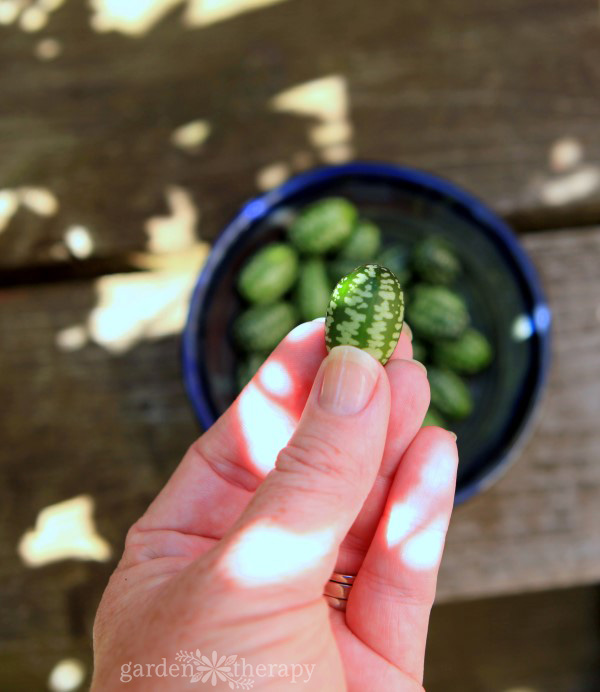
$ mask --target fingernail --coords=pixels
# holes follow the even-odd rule
[[[453,437],[454,441],[457,441],[457,434],[452,431],[446,431]]]
[[[407,361],[412,363],[419,367],[426,374],[427,374],[427,370],[424,364],[417,360],[413,359],[406,359]]]
[[[323,378],[319,398],[319,403],[324,409],[339,415],[349,415],[356,414],[364,408],[370,399],[379,375],[379,367],[376,360],[368,354],[356,348],[349,346],[339,346],[332,349],[325,361]]]
[[[411,343],[413,339],[413,335],[412,330],[409,325],[405,322],[403,324],[402,331],[404,331],[407,335],[408,336]]]

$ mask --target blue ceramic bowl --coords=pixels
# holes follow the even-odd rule
[[[245,260],[266,242],[283,237],[282,219],[295,209],[324,196],[341,195],[353,201],[363,215],[379,224],[385,240],[396,239],[408,243],[433,232],[447,236],[459,253],[465,271],[460,288],[467,301],[474,325],[491,337],[496,355],[492,366],[470,381],[475,403],[474,413],[465,421],[452,426],[457,433],[460,457],[456,502],[464,500],[488,486],[506,466],[525,437],[546,378],[549,362],[550,312],[532,264],[509,227],[478,200],[445,180],[413,169],[382,163],[356,163],[324,168],[297,176],[275,190],[248,202],[218,238],[195,287],[183,340],[184,380],[200,424],[207,429],[236,397],[235,373],[236,357],[229,336],[230,323],[243,306],[235,290],[235,279]]]

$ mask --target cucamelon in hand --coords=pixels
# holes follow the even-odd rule
[[[469,322],[469,315],[464,300],[458,295],[446,287],[420,284],[413,288],[411,299],[407,307],[407,315],[410,326],[416,333],[425,339],[432,341],[442,338],[454,339],[460,336],[466,328]]]
[[[325,330],[326,345],[328,350],[340,345],[349,345],[357,347],[369,353],[384,365],[390,358],[398,341],[403,324],[404,306],[403,292],[400,283],[394,274],[386,268],[375,264],[368,264],[359,267],[340,280],[334,289],[327,311]]]
[[[433,350],[433,358],[439,365],[447,367],[457,372],[467,374],[476,374],[488,366],[492,359],[492,349],[490,343],[482,333],[473,328],[468,328],[461,336],[454,340],[441,340],[435,343]]]
[[[440,368],[430,367],[428,373],[431,395],[431,405],[443,415],[453,419],[462,419],[466,417],[472,412],[473,406],[472,396],[465,382],[457,375],[449,370]]]
[[[279,301],[271,304],[252,306],[239,315],[235,321],[233,327],[234,338],[240,349],[249,352],[271,351],[298,322],[298,315],[296,310],[289,302]]]
[[[350,236],[357,218],[357,211],[353,204],[342,198],[333,197],[320,200],[305,207],[291,225],[288,232],[290,241],[299,251],[309,254],[322,254],[339,248]]]
[[[349,237],[339,250],[339,257],[354,260],[360,263],[371,261],[376,255],[379,250],[381,239],[381,233],[377,225],[370,221],[363,219],[359,219],[355,224]]]
[[[298,271],[298,257],[296,251],[286,243],[273,243],[258,251],[246,264],[241,270],[238,281],[238,288],[241,295],[251,303],[262,304],[273,302],[277,300],[287,292],[295,282]]]
[[[307,259],[301,264],[295,293],[296,303],[302,320],[310,321],[318,317],[324,317],[328,306],[331,293],[331,284],[324,261],[317,257]]]
[[[413,262],[416,271],[422,279],[433,284],[448,284],[453,282],[460,272],[460,262],[448,243],[443,237],[433,235],[422,240],[414,247]]]

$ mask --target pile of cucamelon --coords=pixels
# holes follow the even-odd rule
[[[269,353],[292,328],[302,322],[325,316],[336,283],[362,265],[379,265],[390,270],[401,284],[406,302],[406,319],[413,331],[413,355],[427,366],[431,392],[431,404],[423,424],[447,427],[454,421],[468,417],[474,408],[467,378],[482,371],[491,363],[493,353],[488,339],[473,327],[465,301],[457,290],[462,272],[460,261],[450,244],[441,236],[433,235],[422,238],[413,247],[397,242],[383,246],[380,228],[371,221],[360,217],[356,208],[350,201],[336,196],[319,200],[305,207],[289,225],[286,242],[274,242],[261,248],[243,266],[238,278],[238,291],[249,306],[235,319],[232,336],[241,355],[237,376],[240,389],[251,379]]]

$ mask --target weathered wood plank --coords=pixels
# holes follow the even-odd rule
[[[166,211],[164,192],[173,183],[187,189],[201,211],[200,233],[211,239],[241,201],[256,192],[256,172],[276,162],[284,173],[343,153],[308,139],[311,129],[324,122],[351,125],[349,144],[356,157],[393,160],[433,170],[470,188],[503,213],[527,225],[549,224],[556,209],[562,223],[576,222],[580,208],[587,221],[600,219],[600,17],[594,0],[506,0],[444,0],[432,8],[417,2],[379,2],[375,12],[367,2],[291,0],[200,28],[184,27],[182,5],[136,39],[116,32],[100,34],[90,28],[90,10],[85,3],[68,3],[52,14],[44,31],[27,34],[13,25],[0,28],[0,189],[34,185],[49,189],[59,202],[58,213],[45,219],[21,207],[0,236],[0,268],[59,261],[70,255],[63,245],[65,229],[75,224],[89,228],[95,256],[117,255],[146,247],[145,221]],[[341,75],[349,106],[325,120],[269,110],[269,100],[286,89],[330,75]],[[213,131],[197,153],[184,153],[169,142],[174,129],[197,118],[209,121]],[[33,55],[41,38],[56,37],[63,50],[54,60],[43,61]],[[577,141],[558,148],[555,144],[566,137]]]

